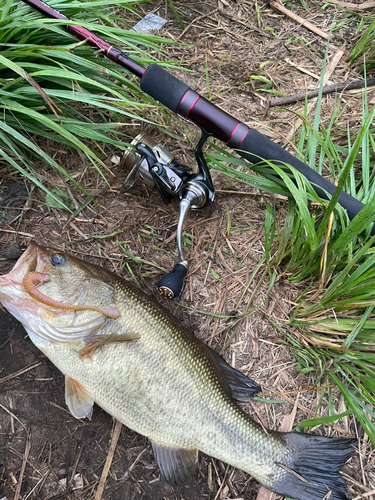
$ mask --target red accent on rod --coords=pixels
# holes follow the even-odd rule
[[[190,108],[186,116],[186,119],[188,119],[191,111],[192,111],[197,102],[200,98],[200,96],[197,96]]]
[[[245,133],[243,135],[236,147],[237,148],[233,148],[235,149],[239,148],[239,147],[241,143],[244,139],[250,130],[251,129],[247,129]]]
[[[87,40],[90,45],[93,45],[102,50],[107,54],[112,47],[109,43],[102,39],[85,28],[80,26],[72,25],[68,26],[68,30],[73,34],[80,37],[84,40]]]
[[[230,141],[235,132],[240,125],[240,121],[233,130],[228,139],[226,142],[227,146]]]
[[[191,91],[192,90],[188,90],[183,97],[179,105],[176,113],[179,114],[180,109],[187,96],[188,96]],[[190,113],[190,110],[189,111]]]

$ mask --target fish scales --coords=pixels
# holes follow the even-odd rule
[[[32,244],[8,275],[0,276],[0,300],[24,325],[31,339],[66,376],[66,403],[76,418],[91,417],[94,402],[127,426],[150,439],[156,460],[165,479],[174,484],[185,480],[199,450],[249,473],[265,486],[280,494],[301,500],[321,500],[328,494],[331,500],[346,500],[350,497],[338,470],[352,454],[355,440],[271,431],[266,432],[243,411],[235,400],[245,401],[260,387],[224,362],[218,355],[187,331],[168,311],[130,283],[110,272],[59,252]]]

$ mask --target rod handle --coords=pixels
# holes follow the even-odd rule
[[[191,88],[189,86],[175,77],[158,64],[152,63],[154,64],[149,65],[143,75],[140,82],[140,86],[143,91],[167,107],[173,112],[177,113],[181,101],[186,92]]]

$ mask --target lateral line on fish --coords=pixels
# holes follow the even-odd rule
[[[51,280],[49,275],[40,273],[35,271],[31,271],[25,275],[22,283],[26,292],[34,299],[50,307],[65,310],[79,311],[90,310],[98,312],[107,316],[112,319],[117,319],[120,315],[119,311],[114,308],[103,308],[92,306],[68,304],[53,299],[47,296],[35,287]]]

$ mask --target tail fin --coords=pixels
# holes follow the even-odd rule
[[[329,437],[301,434],[294,432],[283,435],[290,447],[291,453],[291,465],[287,467],[282,464],[277,464],[288,473],[284,477],[283,484],[279,484],[272,488],[276,492],[291,498],[302,500],[349,500],[350,496],[346,485],[339,472],[340,467],[344,465],[351,456],[357,443],[356,439],[329,438]]]

